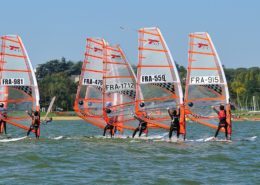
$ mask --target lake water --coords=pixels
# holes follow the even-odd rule
[[[260,184],[260,145],[259,147],[260,122],[237,122],[233,124],[233,142],[229,143],[225,142],[200,142],[201,139],[213,136],[215,131],[194,123],[188,123],[188,141],[183,143],[171,143],[157,139],[146,140],[132,139],[120,139],[98,138],[102,131],[82,121],[55,121],[48,125],[42,125],[42,134],[40,140],[35,140],[32,133],[31,138],[10,142],[5,142],[5,136],[0,136],[0,184],[132,184],[185,184],[189,185],[198,184]],[[8,131],[12,137],[23,137],[25,133],[8,125]],[[162,135],[166,132],[162,130],[158,133]],[[130,131],[125,135],[131,135]],[[157,133],[149,133],[153,136]]]

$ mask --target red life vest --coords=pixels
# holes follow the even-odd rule
[[[218,114],[219,119],[221,120],[226,119],[226,114],[225,110],[220,110]]]

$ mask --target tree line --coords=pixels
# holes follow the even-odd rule
[[[55,108],[60,110],[69,111],[73,110],[73,106],[78,84],[78,82],[75,82],[75,77],[81,74],[82,61],[74,62],[63,58],[59,60],[57,59],[48,61],[48,62],[41,64],[36,68],[36,76],[38,83],[40,93],[41,103],[40,101],[42,107],[48,107],[50,101],[53,96],[56,96]],[[235,106],[236,108],[241,109],[251,110],[253,107],[253,97],[255,97],[256,105],[260,105],[260,67],[242,68],[225,68],[223,65],[226,76],[228,83],[230,93],[231,101]],[[187,72],[185,66],[177,65],[178,70],[183,84],[184,89],[185,80]],[[132,65],[135,72],[136,72],[136,66]]]

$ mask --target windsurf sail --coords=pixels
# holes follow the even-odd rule
[[[118,46],[109,46],[103,39],[89,38],[87,41],[85,59],[82,66],[82,70],[77,93],[74,105],[74,109],[79,116],[88,122],[100,128],[105,128],[107,120],[112,118],[116,119],[115,124],[121,132],[123,128],[132,129],[132,127],[124,124],[126,122],[131,120],[130,115],[130,109],[133,108],[135,99],[135,77],[130,65],[128,63],[122,49]]]
[[[134,73],[131,67],[127,61],[126,57],[122,50],[119,46],[111,46],[107,45],[105,50],[106,52],[104,63],[104,69],[105,71],[103,79],[104,84],[103,89],[104,89],[103,93],[103,107],[105,108],[104,115],[105,118],[112,118],[117,120],[115,124],[122,133],[123,128],[134,129],[133,127],[127,124],[134,120],[131,114],[134,110],[135,103],[136,89],[135,84],[136,86],[136,78]]]
[[[20,37],[16,35],[7,35],[5,36],[1,36],[0,44],[1,48],[0,57],[0,103],[3,103],[7,113],[7,118],[4,120],[8,123],[17,127],[27,130],[31,122],[31,117],[24,111],[39,111],[39,94],[38,87],[34,71],[26,50]]]
[[[79,83],[75,100],[74,105],[74,109],[78,116],[85,120],[85,121],[94,125],[100,128],[105,128],[106,124],[103,118],[103,77],[105,72],[104,69],[104,56],[105,52],[104,50],[106,43],[104,39],[96,38],[88,38],[86,46],[85,58],[82,67]]]
[[[48,108],[45,116],[43,120],[46,121],[48,116],[51,111],[56,98],[56,97],[55,95],[52,99]]]
[[[185,100],[186,112],[187,116],[192,120],[212,128],[217,128],[218,122],[218,117],[216,113],[212,108],[212,106],[218,108],[220,104],[225,105],[227,114],[228,129],[229,134],[231,134],[231,116],[229,98],[229,94],[228,87],[223,68],[220,59],[211,39],[208,33],[204,32],[198,32],[189,34],[189,40],[188,63],[187,76],[186,81]]]
[[[149,119],[147,120],[150,124],[147,126],[152,127],[161,127],[159,128],[169,129],[170,122],[170,118],[167,111],[167,108],[171,108],[175,109],[183,106],[183,94],[181,84],[176,65],[173,59],[170,51],[159,29],[154,27],[152,28],[143,28],[139,30],[139,49],[138,47],[139,55],[137,70],[136,101],[136,112],[145,112],[149,115]],[[181,133],[185,135],[185,128],[183,116],[183,111],[182,110],[181,129]]]

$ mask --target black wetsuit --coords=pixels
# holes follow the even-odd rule
[[[226,117],[224,117],[220,119],[219,122],[218,128],[215,134],[215,139],[218,135],[219,131],[222,127],[225,129],[225,135],[227,140],[228,138],[228,124],[226,120]],[[215,110],[218,115],[219,113],[220,112],[214,109]],[[225,115],[226,115],[226,111],[224,110],[225,111]]]
[[[179,133],[180,129],[180,125],[179,121],[180,115],[181,114],[173,115],[169,113],[169,114],[171,118],[171,124],[169,132],[169,138],[171,139],[173,131],[176,133],[177,137],[178,138],[179,138],[180,132]]]
[[[113,136],[113,132],[114,126],[110,124],[107,124],[104,129],[103,136],[107,135],[106,134],[107,129],[111,130],[110,131],[111,138]]]
[[[27,135],[28,137],[30,133],[33,129],[35,132],[35,137],[38,138],[40,137],[38,133],[39,133],[38,130],[39,132],[40,122],[40,116],[32,116],[33,122],[29,129],[27,133]]]
[[[143,120],[136,116],[133,117],[139,121],[139,125],[134,131],[132,137],[134,138],[137,132],[139,131],[139,138],[141,136],[143,132],[147,129],[147,122]]]

